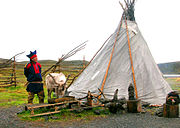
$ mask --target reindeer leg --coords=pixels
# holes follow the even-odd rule
[[[58,87],[55,88],[56,98],[59,98],[58,95],[59,97],[59,94]]]
[[[48,99],[52,99],[51,98],[52,89],[48,89]]]
[[[67,89],[66,84],[63,85],[62,97],[66,96],[65,95],[65,93]]]

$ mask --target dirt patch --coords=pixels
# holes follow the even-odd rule
[[[12,107],[8,108],[0,107],[0,118],[1,118],[0,122],[0,126],[5,127],[14,127],[12,128],[19,127],[24,127],[39,128],[43,128],[41,127],[49,128],[53,127],[54,128],[60,128],[72,126],[80,127],[82,125],[87,124],[94,121],[105,119],[105,117],[89,117],[91,118],[87,120],[81,119],[68,119],[64,121],[59,121],[55,119],[53,119],[53,114],[47,121],[47,117],[49,116],[45,116],[40,119],[35,121],[31,121],[21,120],[17,115],[17,113],[22,111],[24,110],[24,106],[19,106],[21,107]]]
[[[27,128],[29,127],[34,128],[61,128],[65,127],[78,128],[84,128],[89,127],[87,128],[104,127],[126,127],[130,128],[139,127],[146,128],[151,127],[158,128],[156,127],[170,128],[168,127],[179,128],[180,126],[180,122],[179,118],[168,118],[158,117],[148,113],[140,114],[142,113],[137,113],[131,114],[133,113],[118,114],[114,114],[110,115],[106,118],[107,117],[103,118],[96,117],[89,121],[83,120],[78,120],[68,121],[70,120],[60,122],[55,120],[53,121],[45,120],[47,121],[25,121],[21,120],[17,117],[17,113],[23,110],[24,108],[22,105],[21,107],[1,108],[0,106],[0,126],[3,127],[7,127],[18,128],[16,127]],[[46,118],[48,117],[43,117]]]

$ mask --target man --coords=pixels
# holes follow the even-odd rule
[[[28,94],[28,104],[33,104],[34,95],[37,94],[37,95],[39,99],[39,103],[44,103],[44,93],[42,80],[41,71],[41,67],[40,63],[37,62],[37,59],[36,50],[33,52],[30,51],[30,54],[26,56],[31,59],[29,63],[25,65],[24,71],[24,75],[26,76],[28,83],[26,90],[27,90]]]

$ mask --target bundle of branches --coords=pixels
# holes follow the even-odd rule
[[[126,18],[126,19],[131,21],[135,21],[134,11],[135,9],[134,8],[136,0],[124,0],[125,4],[125,8],[124,8],[122,3],[119,4],[122,6],[122,7],[124,11],[124,16],[125,14],[124,19]]]
[[[79,51],[80,51],[85,48],[86,44],[87,41],[84,42],[71,50],[66,54],[62,55],[62,56],[59,60],[59,61],[55,63],[57,64],[52,65],[52,66],[42,73],[42,77],[43,76],[48,72],[51,71],[49,70],[55,71],[56,67],[63,61],[68,58],[74,55]]]

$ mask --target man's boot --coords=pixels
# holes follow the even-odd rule
[[[44,103],[44,99],[45,95],[44,97],[44,91],[41,91],[37,93],[39,99],[39,103]]]
[[[31,105],[33,104],[34,94],[33,92],[28,92],[28,104]]]

